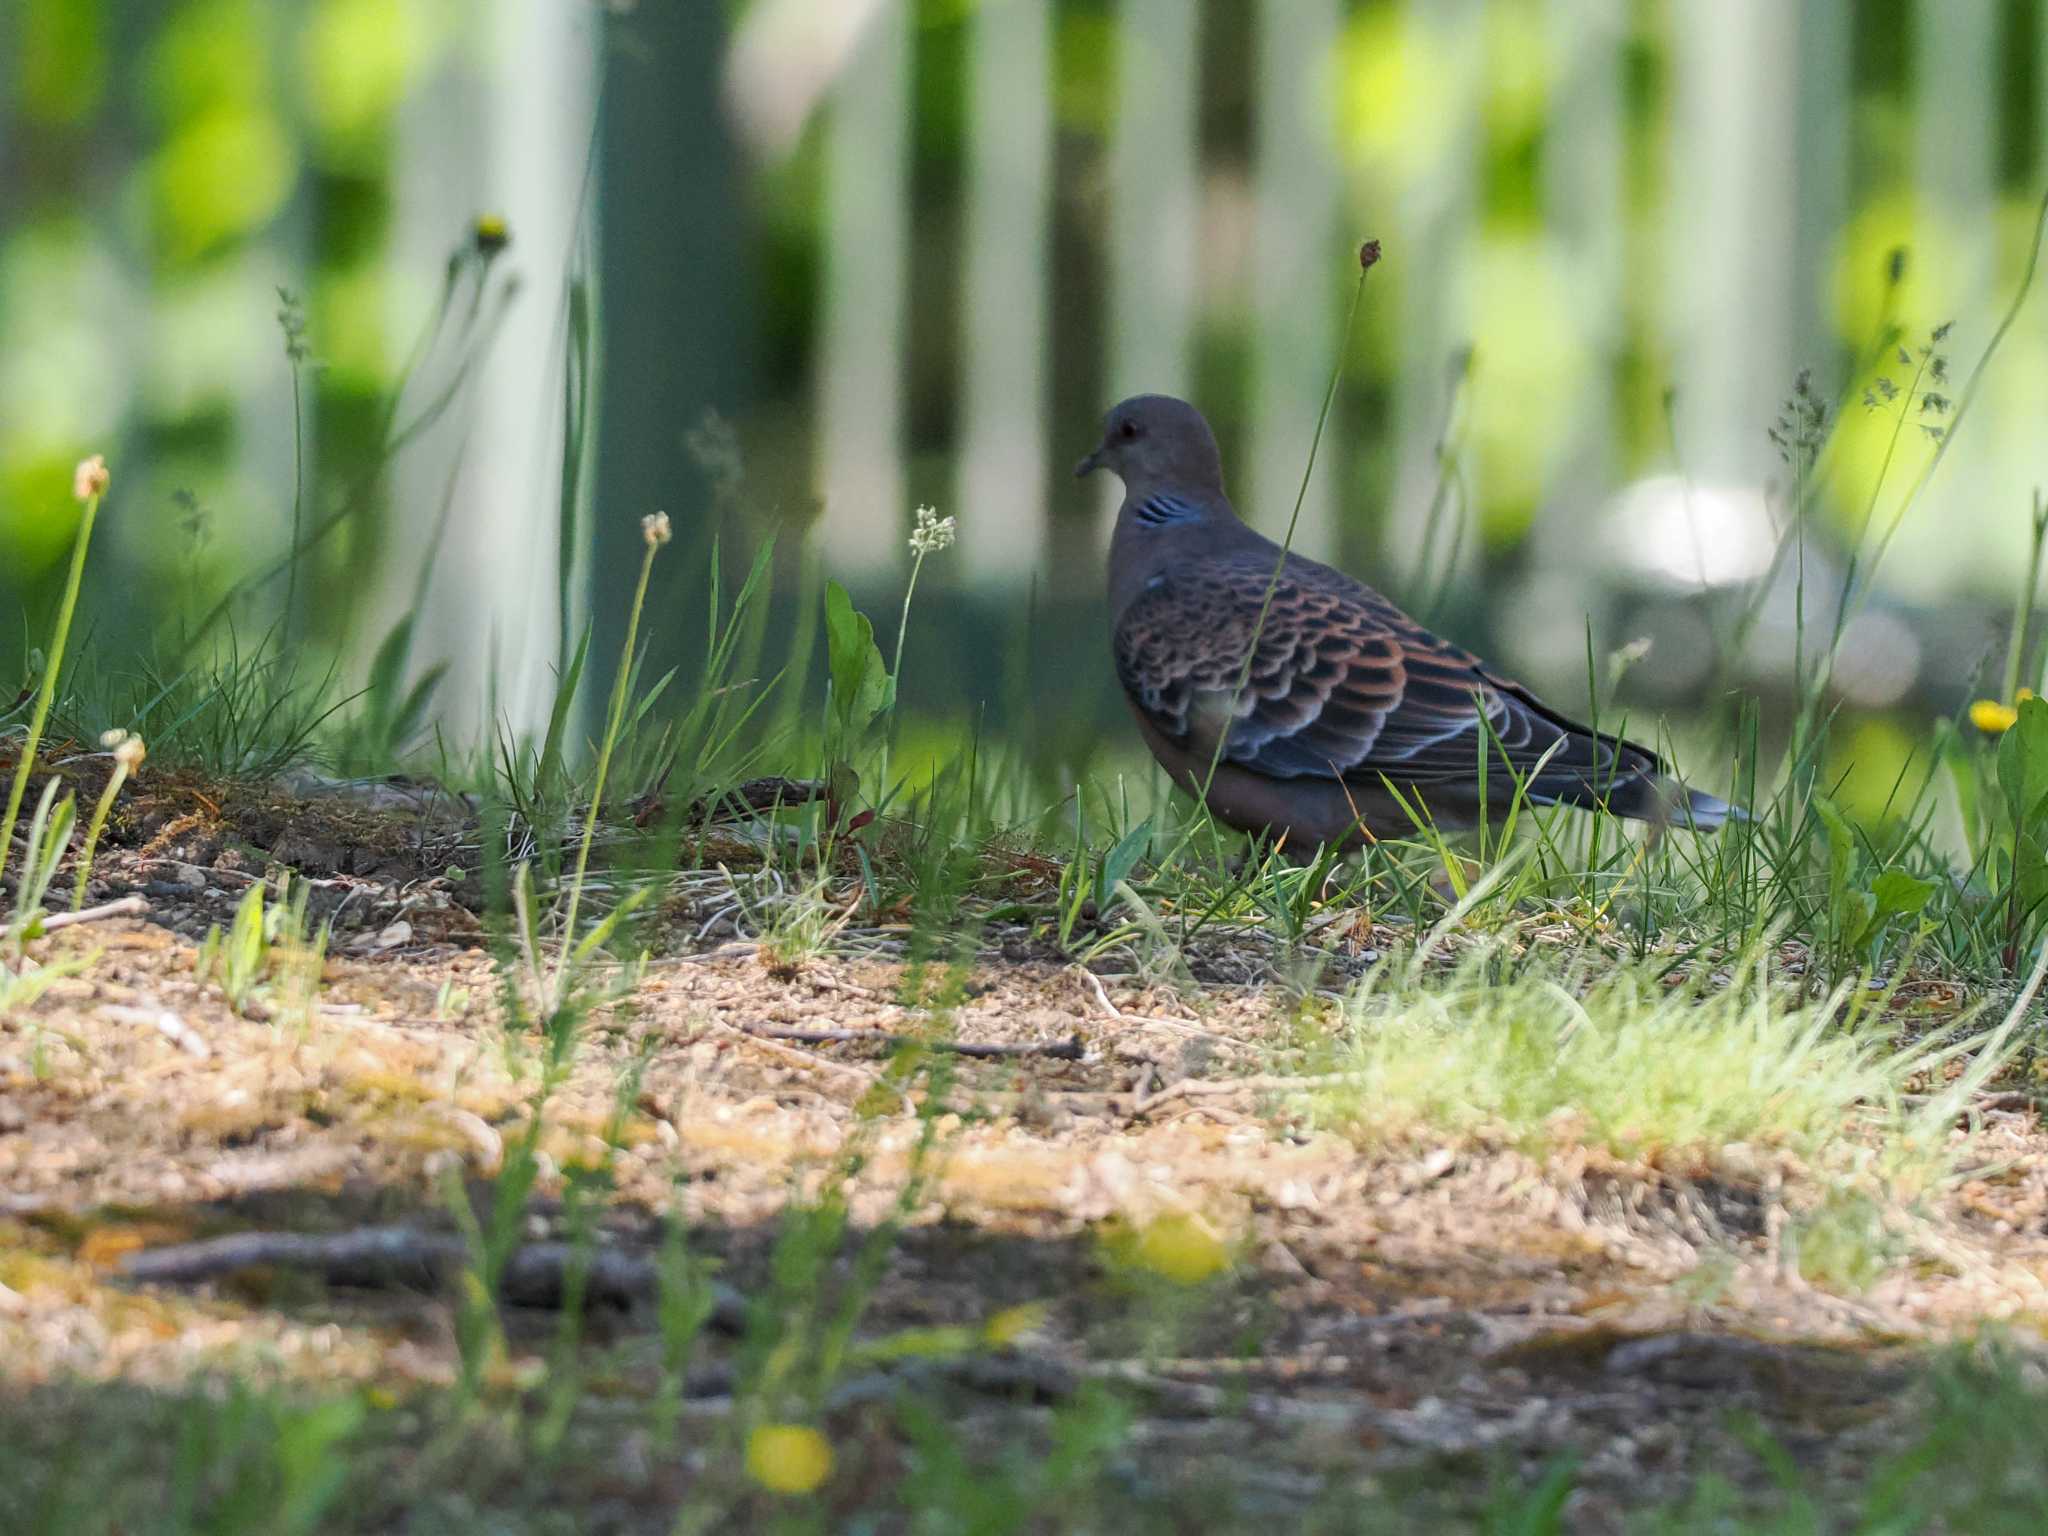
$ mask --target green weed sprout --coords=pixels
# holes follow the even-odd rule
[[[925,559],[954,545],[958,531],[954,517],[938,518],[934,507],[918,506],[908,544],[914,560],[900,611],[893,665],[884,661],[870,619],[854,607],[846,590],[836,580],[825,583],[825,622],[830,685],[825,756],[829,790],[824,830],[818,849],[821,869],[829,863],[830,840],[840,832],[853,832],[868,824],[892,796],[890,762],[898,724],[894,711],[899,695],[909,617],[919,576]],[[870,809],[853,816],[849,807],[861,788],[853,759],[870,726],[886,715],[886,729],[880,750],[880,796],[870,796]]]
[[[83,909],[97,843],[115,800],[126,779],[140,767],[146,756],[146,747],[141,738],[122,730],[113,730],[102,736],[102,745],[112,750],[114,769],[98,801],[89,824],[79,859],[75,882],[73,911]]]
[[[30,823],[14,913],[0,932],[0,953],[10,953],[20,962],[26,943],[42,933],[43,901],[70,838],[76,808],[70,796],[57,803],[58,780],[49,780]],[[30,1007],[59,979],[80,973],[90,962],[90,957],[77,956],[50,961],[38,966],[0,962],[0,1019]],[[37,1077],[43,1076],[40,1033],[31,1031],[36,1042],[31,1057]]]
[[[57,802],[58,782],[54,777],[47,783],[27,832],[23,867],[18,877],[15,909],[0,935],[18,955],[26,942],[41,935],[45,898],[70,839],[75,817],[75,803],[70,795]]]
[[[1983,874],[2006,971],[2016,971],[2048,896],[2048,871],[2043,864],[2048,836],[2048,710],[2019,678],[2037,675],[2028,635],[2048,544],[2048,504],[2037,489],[2033,498],[2030,548],[2007,647],[1999,696],[1972,700],[1966,717],[1992,748],[1972,754],[1955,772],[1975,782],[1961,786],[1975,871]]]
[[[637,637],[655,556],[672,538],[671,522],[666,512],[657,512],[641,519],[645,551],[629,614],[620,667],[615,680],[598,757],[589,806],[568,893],[563,925],[564,947],[549,990],[548,1011],[553,1014],[563,1006],[578,961],[589,952],[575,943],[576,922],[612,756],[622,731],[627,708]]]
[[[234,1012],[245,1015],[254,1003],[267,1003],[273,983],[282,983],[283,1005],[269,1015],[309,1018],[329,938],[326,926],[309,935],[307,887],[301,882],[295,886],[288,873],[281,875],[274,899],[266,903],[269,881],[253,884],[238,904],[227,932],[212,924],[195,960],[196,979],[216,982]]]
[[[74,615],[85,562],[97,514],[109,484],[109,473],[103,456],[95,454],[80,462],[74,473],[74,496],[85,506],[61,603],[31,719],[9,793],[5,816],[0,819],[0,876],[4,876],[8,859],[10,838],[25,795],[25,791],[56,690],[68,634]]]
[[[265,883],[252,885],[238,904],[228,932],[224,934],[217,923],[211,927],[195,962],[195,973],[201,981],[211,978],[217,982],[232,1009],[240,1014],[253,999],[267,969],[269,948],[265,931]]]
[[[506,1264],[521,1242],[528,1198],[541,1172],[540,1142],[550,1100],[569,1075],[584,1014],[604,999],[582,985],[586,965],[638,903],[639,892],[625,899],[579,939],[577,920],[610,767],[628,715],[639,627],[656,554],[673,538],[670,518],[661,511],[642,518],[644,553],[600,746],[585,824],[568,886],[558,947],[546,959],[536,916],[530,864],[520,863],[509,883],[514,939],[501,964],[507,1018],[524,1019],[527,995],[515,979],[523,962],[548,1044],[524,1133],[505,1145],[488,1206],[479,1213],[452,1169],[444,1182],[444,1199],[470,1253],[455,1319],[458,1421],[482,1390],[486,1368],[505,1348],[496,1303]],[[587,634],[564,680],[535,782],[549,783],[571,697],[581,677]],[[578,1326],[584,1256],[572,1268],[557,1364],[566,1360]],[[538,1438],[551,1447],[565,1430],[568,1398],[557,1397]],[[638,984],[639,968],[628,965],[605,996],[624,996]],[[579,1249],[591,1240],[587,1226],[575,1236]],[[583,1219],[572,1193],[572,1226]]]

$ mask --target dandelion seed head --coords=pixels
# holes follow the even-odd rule
[[[139,736],[122,733],[123,737],[112,749],[115,762],[130,775],[139,770],[147,755],[145,743]]]
[[[644,541],[651,547],[658,548],[670,542],[672,537],[672,528],[668,513],[658,512],[642,518],[641,523]]]
[[[118,747],[129,738],[129,734],[126,730],[117,728],[104,731],[99,739],[102,747],[110,751]]]
[[[93,454],[79,463],[74,472],[74,497],[82,501],[105,495],[110,483],[110,474],[103,455]]]

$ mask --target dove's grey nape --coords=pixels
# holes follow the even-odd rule
[[[1471,654],[1431,634],[1376,591],[1328,566],[1282,549],[1242,521],[1227,498],[1215,437],[1196,407],[1173,397],[1143,394],[1120,402],[1106,416],[1102,440],[1075,472],[1108,469],[1126,488],[1112,539],[1108,582],[1116,669],[1146,744],[1170,776],[1229,826],[1282,838],[1299,851],[1413,831],[1409,807],[1451,830],[1506,812],[1518,788],[1535,804],[1570,804],[1645,821],[1711,831],[1741,813],[1666,776],[1655,754],[1633,743],[1577,725]]]

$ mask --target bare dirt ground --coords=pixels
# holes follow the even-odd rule
[[[1297,1087],[1303,1014],[1278,988],[1216,984],[1180,991],[1080,971],[995,933],[937,1021],[950,1041],[1014,1054],[950,1056],[937,1156],[860,1331],[981,1323],[1009,1307],[1044,1302],[1043,1321],[1010,1349],[918,1378],[972,1438],[1000,1445],[1093,1379],[1116,1384],[1136,1405],[1130,1476],[1186,1490],[1222,1486],[1247,1513],[1287,1517],[1454,1467],[1528,1474],[1568,1451],[1581,1459],[1572,1528],[1600,1532],[1715,1469],[1741,1483],[1759,1473],[1725,1425],[1753,1413],[1821,1484],[1854,1477],[1896,1442],[1918,1399],[1922,1348],[1998,1319],[2031,1329],[2048,1320],[2048,1140],[2031,1111],[1992,1107],[1956,1132],[1973,1176],[1895,1217],[1901,1260],[1859,1295],[1830,1294],[1802,1280],[1781,1241],[1794,1168],[1762,1149],[1705,1170],[1628,1164],[1582,1150],[1535,1157],[1506,1144],[1378,1145],[1318,1124]],[[169,1246],[239,1234],[447,1233],[450,1175],[483,1190],[530,1116],[537,1045],[503,1029],[495,975],[443,844],[384,819],[335,824],[282,800],[222,814],[190,787],[139,803],[96,878],[95,900],[139,893],[151,913],[73,928],[35,943],[38,959],[86,961],[32,1009],[0,1021],[0,1367],[17,1403],[91,1384],[157,1387],[229,1370],[278,1382],[360,1382],[401,1395],[449,1383],[457,1368],[445,1275],[328,1268],[326,1285],[274,1264],[232,1265],[187,1284],[138,1285],[125,1270]],[[761,1287],[777,1220],[852,1145],[865,1149],[852,1217],[879,1222],[898,1201],[921,1124],[876,1041],[804,1034],[932,1029],[929,981],[889,930],[867,930],[850,952],[781,967],[714,927],[699,950],[656,958],[628,999],[599,1015],[547,1117],[533,1241],[559,1236],[559,1174],[613,1159],[605,1244],[631,1266],[654,1252],[661,1218],[677,1216],[739,1294]],[[260,1003],[239,1013],[194,974],[195,940],[269,863],[286,857],[313,875],[336,936],[317,1007],[299,1018]],[[1187,1217],[1228,1245],[1236,1267],[1177,1301],[1127,1284],[1114,1234]],[[652,1391],[653,1324],[632,1273],[606,1294],[591,1342],[622,1397]],[[582,1468],[626,1530],[689,1470],[648,1470],[645,1441],[626,1434]],[[850,1383],[836,1407],[855,1418],[911,1378],[888,1370]],[[709,1345],[690,1389],[709,1400],[730,1386],[730,1341]],[[548,1332],[544,1281],[514,1336],[536,1350],[507,1369],[531,1372]],[[700,932],[697,912],[676,912],[679,942]]]

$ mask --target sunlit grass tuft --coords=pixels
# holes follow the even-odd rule
[[[1698,986],[1668,985],[1647,967],[1623,965],[1591,978],[1538,964],[1502,980],[1497,955],[1482,953],[1445,977],[1375,973],[1350,1001],[1341,1065],[1346,1079],[1323,1096],[1323,1116],[1362,1141],[1383,1144],[1422,1140],[1512,1145],[1538,1155],[1578,1145],[1662,1167],[1708,1171],[1738,1155],[1789,1155],[1814,1168],[1846,1172],[1870,1161],[1869,1147],[1882,1143],[1892,1178],[1913,1183],[1939,1177],[1939,1148],[1918,1131],[1903,1098],[1909,1080],[1929,1066],[1935,1044],[1901,1047],[1880,1027],[1857,1028],[1841,994],[1803,1002],[1753,961]]]

